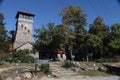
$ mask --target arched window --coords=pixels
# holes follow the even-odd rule
[[[28,34],[30,31],[31,30],[28,30]]]
[[[24,29],[26,30],[26,26]]]
[[[21,24],[20,29],[23,29],[23,24]]]
[[[22,23],[21,28],[23,28],[23,24]]]

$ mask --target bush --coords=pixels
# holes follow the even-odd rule
[[[20,60],[16,58],[14,58],[9,61],[12,62],[16,63]]]
[[[33,57],[29,55],[29,50],[17,50],[19,51],[15,51],[11,54],[10,55],[10,62],[15,62],[16,63],[20,61],[26,63],[33,63],[34,62],[34,58]]]
[[[65,62],[62,67],[69,68],[73,67],[75,65],[70,61],[65,61]]]
[[[22,57],[21,61],[25,63],[33,63],[34,62],[34,58],[32,56],[28,55],[27,55],[23,57]]]
[[[8,54],[3,51],[0,50],[0,61],[7,59],[8,55]]]
[[[51,74],[53,72],[51,72],[49,64],[43,64],[40,66],[41,70],[42,71],[47,75]]]

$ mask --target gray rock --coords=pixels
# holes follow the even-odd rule
[[[21,80],[21,77],[14,77],[14,80]]]
[[[9,77],[10,78],[5,79],[8,80],[13,80],[13,79]]]
[[[27,78],[31,78],[32,76],[33,75],[29,72],[25,72],[27,73],[23,73],[22,76],[22,77]]]
[[[107,69],[106,67],[100,66],[99,68],[98,66],[98,71],[105,71],[106,73]]]

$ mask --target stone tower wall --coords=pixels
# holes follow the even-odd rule
[[[31,42],[32,43],[33,42],[32,38],[33,39],[32,33],[33,19],[29,19],[22,17],[20,17],[20,15],[23,16],[24,15],[25,17],[30,15],[25,14],[17,14],[18,15],[16,25],[16,33],[14,45],[14,49],[27,42]]]

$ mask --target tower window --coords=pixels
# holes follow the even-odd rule
[[[31,21],[33,18],[31,15],[30,17]]]
[[[24,29],[26,30],[26,26]]]
[[[28,30],[28,34],[30,31],[31,30]]]
[[[23,24],[21,24],[20,29],[23,29]]]
[[[28,16],[25,16],[25,19],[28,19]]]
[[[22,23],[21,28],[23,28],[23,24]]]
[[[22,18],[22,14],[19,14],[20,18]]]
[[[24,18],[27,16],[23,15],[23,19]]]
[[[23,27],[23,25],[20,26]]]

